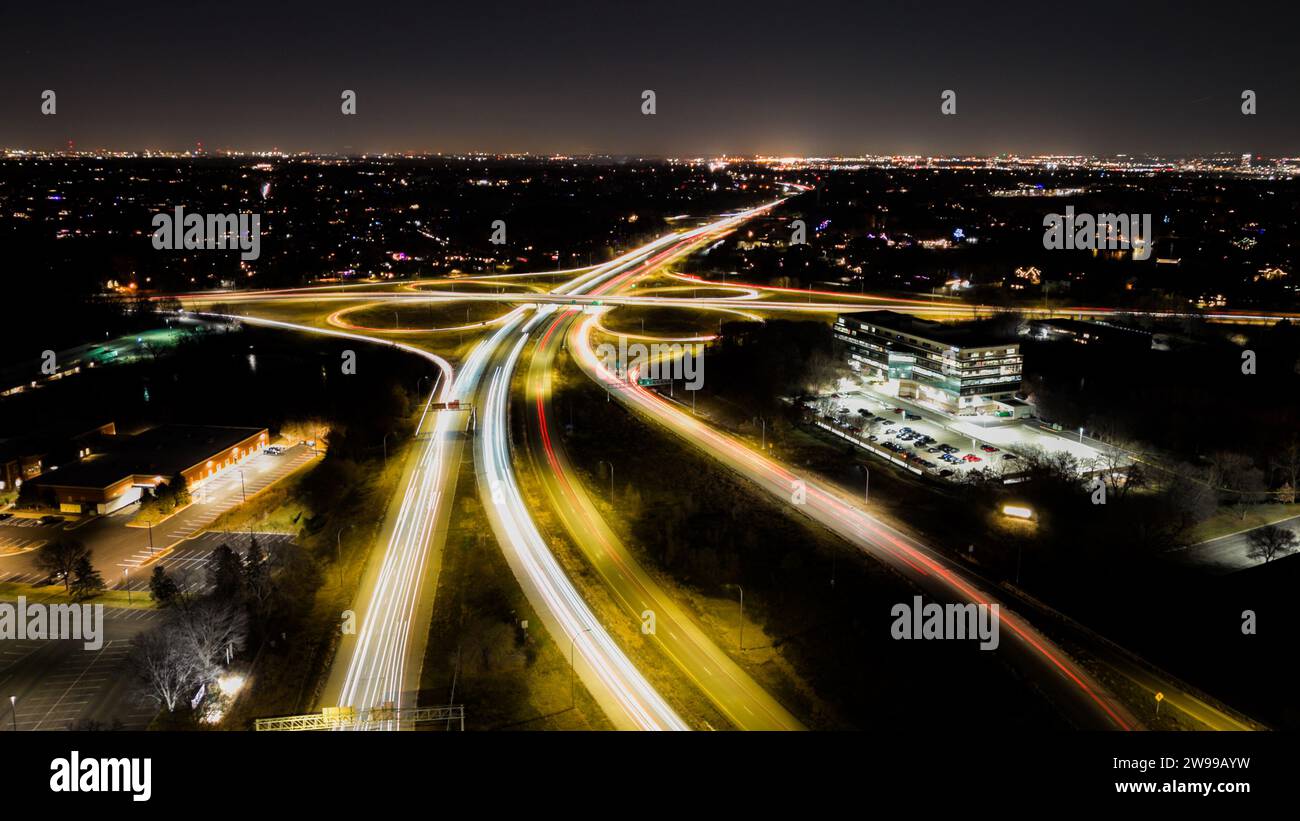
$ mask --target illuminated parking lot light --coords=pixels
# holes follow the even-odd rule
[[[1019,504],[1010,504],[1006,505],[1002,505],[1002,514],[1015,518],[1034,518],[1034,508],[1029,508]]]
[[[228,674],[218,678],[217,683],[219,688],[224,696],[231,697],[238,693],[245,683],[245,676],[238,674]]]

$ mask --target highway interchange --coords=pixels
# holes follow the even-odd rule
[[[556,645],[573,655],[574,671],[616,728],[679,731],[691,728],[647,679],[596,616],[553,555],[520,489],[512,454],[519,450],[542,478],[546,500],[631,621],[652,610],[658,626],[651,638],[682,674],[738,728],[796,730],[802,725],[744,672],[639,565],[595,507],[552,431],[551,382],[557,350],[566,345],[587,376],[627,407],[777,499],[788,503],[797,483],[807,491],[796,510],[894,570],[935,601],[1001,604],[1004,659],[1038,686],[1074,726],[1090,729],[1142,730],[1142,724],[1123,702],[977,575],[930,546],[874,517],[836,487],[779,462],[692,416],[690,412],[606,369],[592,351],[602,312],[612,305],[684,306],[716,312],[810,313],[843,311],[846,305],[882,305],[939,318],[970,317],[972,308],[933,299],[905,300],[864,295],[805,292],[731,284],[735,297],[637,295],[636,283],[664,274],[669,265],[780,201],[668,234],[596,267],[541,274],[565,280],[552,288],[491,293],[363,284],[256,292],[183,295],[186,313],[396,347],[423,358],[440,373],[428,397],[416,440],[354,604],[361,628],[357,635],[344,637],[319,706],[413,706],[457,471],[467,442],[472,448],[479,493],[507,562]],[[433,329],[379,329],[354,323],[347,314],[365,305],[409,300],[454,302],[482,300],[516,305],[492,321]],[[526,442],[512,441],[510,417],[513,379],[521,368],[526,411]],[[449,333],[483,334],[456,366],[435,351]],[[1201,703],[1199,720],[1207,729],[1247,726],[1225,712]],[[1179,698],[1181,685],[1143,670],[1144,683]],[[274,319],[285,308],[302,311],[315,311],[309,323]],[[1070,308],[1066,316],[1104,316],[1106,308]],[[1113,653],[1092,654],[1117,669]],[[510,275],[477,277],[491,284]],[[217,304],[229,314],[211,314]],[[716,282],[698,286],[715,292]]]

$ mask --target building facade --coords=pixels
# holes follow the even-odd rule
[[[834,327],[835,338],[844,345],[848,362],[855,371],[887,384],[887,391],[957,416],[1005,411],[1000,401],[1014,399],[1022,379],[1022,359],[1018,343],[999,340],[983,331],[935,322],[889,311],[866,311],[839,315]]]
[[[57,506],[61,512],[108,514],[142,499],[146,492],[180,478],[190,490],[196,489],[225,470],[236,466],[262,450],[269,442],[269,432],[264,428],[181,425],[166,425],[137,435],[113,437],[106,440],[105,452],[92,454],[43,475],[33,482],[34,492],[46,504]]]

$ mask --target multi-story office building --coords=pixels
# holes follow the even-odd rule
[[[886,382],[894,395],[929,405],[953,414],[1012,413],[1015,407],[1024,405],[1013,398],[1021,383],[1022,361],[1018,343],[1001,340],[982,330],[930,321],[891,311],[866,311],[839,315],[834,328],[835,338],[846,345],[849,365],[858,371]]]

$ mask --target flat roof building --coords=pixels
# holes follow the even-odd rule
[[[1018,342],[1002,339],[982,328],[940,323],[890,311],[879,310],[840,314],[834,326],[834,337],[845,346],[848,362],[853,369],[887,383],[899,398],[911,399],[958,416],[997,412],[996,402],[1013,398],[1022,381],[1022,360]]]
[[[270,441],[266,428],[183,425],[165,425],[134,435],[104,437],[101,442],[102,451],[48,472],[31,482],[32,490],[46,503],[56,505],[65,512],[94,512],[106,514],[139,500],[145,489],[171,482],[178,474],[190,489],[196,487],[222,470],[261,450]]]

